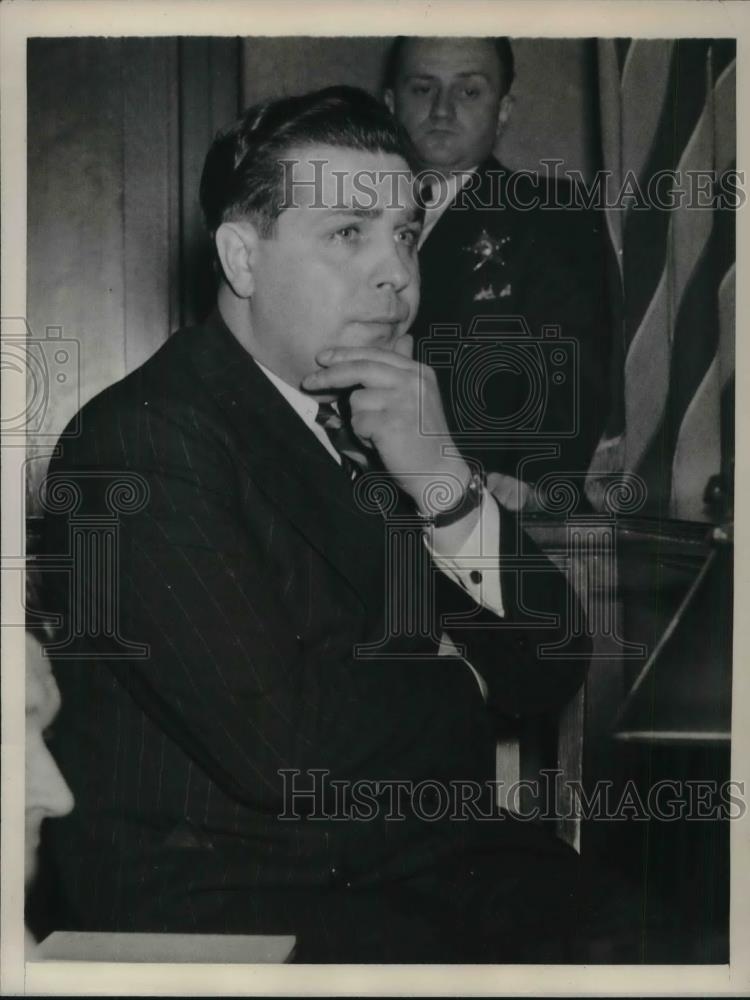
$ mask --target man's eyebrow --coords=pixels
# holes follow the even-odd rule
[[[383,208],[358,208],[353,207],[344,207],[330,208],[325,211],[325,216],[326,220],[342,217],[351,217],[367,219],[368,220],[380,218],[383,214]],[[421,225],[424,220],[424,209],[417,205],[409,207],[407,217],[405,221],[407,223],[417,222]]]
[[[325,215],[334,217],[343,216],[354,216],[358,218],[373,219],[381,217],[383,213],[383,208],[361,208],[355,206],[328,208]]]
[[[478,69],[474,70],[468,70],[455,73],[454,76],[458,78],[481,77],[486,80],[490,79],[488,74],[482,70]],[[427,80],[431,81],[441,79],[438,75],[427,73],[416,72],[406,75],[406,80]]]

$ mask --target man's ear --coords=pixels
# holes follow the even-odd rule
[[[393,90],[390,88],[386,88],[383,93],[383,100],[386,105],[391,113],[394,114],[395,103],[394,98]]]
[[[255,280],[254,269],[258,248],[259,236],[256,228],[250,221],[245,220],[237,222],[225,222],[220,225],[215,234],[215,242],[224,277],[238,298],[250,298],[254,291]]]
[[[513,106],[514,100],[511,94],[505,94],[501,99],[498,112],[496,134],[498,138],[505,128],[509,119]]]

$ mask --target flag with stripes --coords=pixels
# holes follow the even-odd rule
[[[700,521],[710,516],[703,499],[710,478],[721,473],[730,488],[733,456],[734,310],[734,211],[738,195],[735,171],[735,41],[702,39],[658,40],[608,39],[597,42],[603,168],[607,183],[606,219],[612,257],[613,406],[611,423],[591,463],[592,483],[598,472],[618,468],[639,473],[647,484],[649,513]]]

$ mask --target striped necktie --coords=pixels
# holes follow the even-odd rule
[[[330,402],[319,402],[316,421],[325,431],[333,446],[342,458],[342,465],[352,479],[371,468],[371,461],[364,449],[352,431],[344,421],[335,407]]]

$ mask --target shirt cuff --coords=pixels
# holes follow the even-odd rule
[[[433,561],[441,571],[456,581],[477,603],[492,611],[500,617],[504,617],[500,577],[499,553],[500,549],[500,513],[497,504],[486,488],[482,496],[480,515],[474,528],[459,550],[449,555],[436,550],[434,546],[434,533],[430,528],[425,531],[425,543]]]

